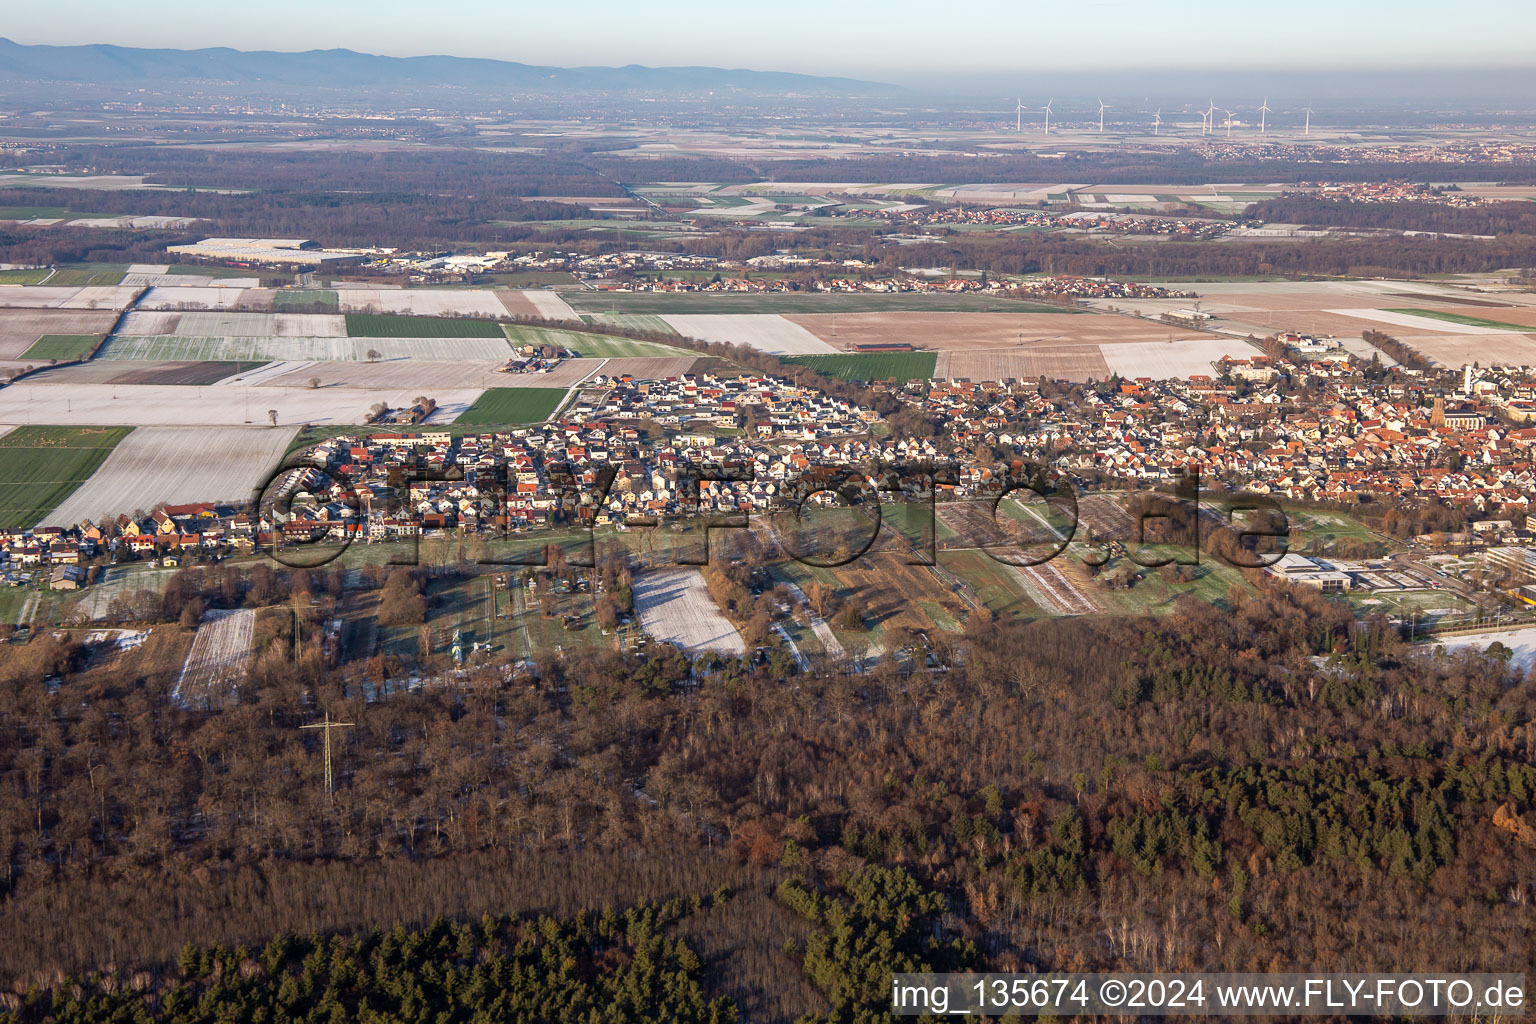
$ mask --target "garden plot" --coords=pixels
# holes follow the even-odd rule
[[[798,355],[835,354],[838,350],[792,319],[774,314],[698,314],[694,315],[667,315],[662,318],[679,334],[707,341],[738,344],[775,355]]]
[[[340,309],[344,312],[397,314],[427,316],[472,316],[500,318],[507,316],[507,310],[495,292],[487,290],[449,289],[434,290],[341,288],[337,292]]]
[[[420,386],[387,390],[345,387],[309,388],[190,387],[173,385],[116,386],[108,384],[37,385],[0,388],[0,423],[43,423],[67,425],[214,426],[270,425],[268,410],[275,411],[282,427],[298,424],[363,424],[370,408],[380,401],[394,408],[407,407],[423,390]],[[477,400],[483,389],[438,389],[429,395],[440,404],[430,423],[449,423]]]
[[[46,526],[73,526],[83,520],[170,504],[216,501],[247,501],[279,463],[297,430],[296,425],[284,428],[254,427],[145,427],[136,430],[118,444],[98,469],[41,523]]]
[[[299,361],[462,360],[504,360],[511,354],[505,339],[465,338],[359,338],[337,337],[181,336],[133,336],[118,334],[109,339],[98,354],[98,359],[177,361],[262,361],[285,360]]]
[[[180,675],[171,693],[172,699],[186,706],[211,706],[232,695],[245,679],[247,662],[251,654],[256,614],[254,610],[245,609],[234,611],[209,611],[198,629]]]
[[[746,646],[741,636],[720,611],[710,595],[700,570],[679,568],[642,573],[634,579],[633,600],[642,625],[653,639],[679,646],[690,652],[711,651],[737,657],[746,655]]]
[[[1244,359],[1263,354],[1256,347],[1242,340],[1223,338],[1207,338],[1167,342],[1154,342],[1100,345],[1100,351],[1111,370],[1123,377],[1149,377],[1155,379],[1186,378],[1197,375],[1215,376],[1214,362],[1224,357]]]
[[[578,321],[579,317],[558,293],[548,290],[524,290],[522,294],[534,307],[538,316],[546,320],[565,321]]]

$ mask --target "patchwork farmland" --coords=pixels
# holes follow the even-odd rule
[[[141,427],[118,444],[95,472],[41,522],[46,526],[69,526],[110,513],[153,508],[159,505],[214,501],[247,501],[281,460],[298,428],[272,429],[264,427]]]

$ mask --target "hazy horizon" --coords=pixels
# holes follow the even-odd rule
[[[706,66],[859,78],[917,88],[988,92],[1009,81],[1024,86],[1043,75],[1202,73],[1277,78],[1373,71],[1418,76],[1428,71],[1531,74],[1536,22],[1523,2],[1488,0],[1473,18],[1448,20],[1442,7],[1412,1],[1383,12],[1381,5],[1301,0],[1274,14],[1195,0],[1156,5],[1104,0],[1082,7],[1007,4],[980,0],[955,17],[936,17],[931,6],[908,1],[830,5],[784,0],[767,11],[731,13],[697,0],[673,0],[634,8],[587,2],[506,5],[474,0],[435,8],[427,21],[415,5],[340,0],[321,6],[282,0],[243,10],[170,1],[149,21],[137,10],[98,0],[82,0],[66,9],[27,7],[10,13],[3,35],[19,43],[53,45],[113,44],[150,48],[302,51],[334,48],[390,56],[444,55],[565,66]]]

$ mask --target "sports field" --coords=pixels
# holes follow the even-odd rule
[[[492,388],[484,392],[477,401],[453,421],[458,425],[504,425],[539,422],[547,419],[557,409],[567,392],[558,388]]]
[[[347,336],[356,338],[504,338],[501,326],[493,321],[430,317],[421,317],[385,314],[347,313],[345,317]]]
[[[788,362],[803,365],[826,376],[853,381],[866,381],[894,379],[903,383],[910,379],[929,379],[934,377],[938,354],[933,352],[891,352],[878,353],[798,356],[789,358]]]
[[[94,473],[111,452],[131,431],[131,427],[90,427],[22,426],[0,438],[0,528],[31,527],[67,498]]]
[[[41,337],[21,355],[22,360],[76,360],[88,357],[102,339],[102,335],[46,335]]]
[[[583,358],[640,358],[663,356],[692,355],[687,350],[652,342],[565,330],[516,324],[502,324],[509,341],[515,346],[553,346],[572,350]]]

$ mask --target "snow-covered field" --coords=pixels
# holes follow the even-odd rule
[[[345,288],[336,290],[341,311],[428,316],[442,316],[461,315],[501,318],[506,316],[506,309],[494,293],[487,290],[461,289],[378,289]]]
[[[298,428],[241,427],[139,427],[121,441],[92,476],[41,522],[46,526],[68,526],[109,513],[152,508],[162,503],[181,504],[204,501],[247,501],[282,457]]]
[[[199,627],[177,683],[171,692],[172,699],[189,706],[207,706],[231,695],[244,679],[246,661],[250,657],[255,621],[255,610],[245,610],[209,612]]]
[[[264,361],[271,360],[320,361],[369,360],[371,351],[381,360],[403,359],[505,361],[512,353],[504,338],[376,338],[236,336],[217,334],[197,337],[174,335],[141,336],[118,334],[109,339],[98,354],[98,360],[205,361]]]
[[[1448,652],[1469,648],[1486,649],[1497,641],[1515,652],[1510,660],[1510,667],[1520,673],[1528,673],[1536,662],[1536,627],[1445,637],[1440,643]]]
[[[1330,309],[1325,312],[1397,326],[1411,328],[1423,333],[1478,335],[1509,333],[1505,330],[1469,324],[1462,324],[1437,318],[1426,317],[1383,309]]]
[[[1224,356],[1247,358],[1262,354],[1256,347],[1238,339],[1209,338],[1154,342],[1138,342],[1100,345],[1099,350],[1110,370],[1127,378],[1146,377],[1157,379],[1185,378],[1195,375],[1215,375],[1214,363]]]
[[[742,637],[720,611],[710,595],[700,570],[677,568],[639,574],[634,580],[633,599],[642,625],[655,640],[679,645],[689,651],[710,650],[733,656],[743,656],[747,651]]]
[[[690,315],[667,315],[662,318],[680,334],[708,341],[740,344],[775,355],[837,354],[838,350],[802,326],[778,315],[768,314],[694,314]]]
[[[565,320],[576,321],[580,318],[558,293],[548,290],[531,290],[523,290],[523,295],[536,309],[540,317],[550,320]]]
[[[193,387],[173,385],[37,384],[20,383],[0,390],[0,424],[42,423],[64,425],[211,426],[269,425],[268,410],[276,410],[281,427],[302,424],[364,424],[370,408],[380,401],[397,408],[406,406],[423,391],[421,387],[384,390],[336,387],[308,388],[245,387],[241,385],[217,387]],[[431,395],[440,406],[430,422],[449,423],[474,403],[484,389],[436,389]]]

